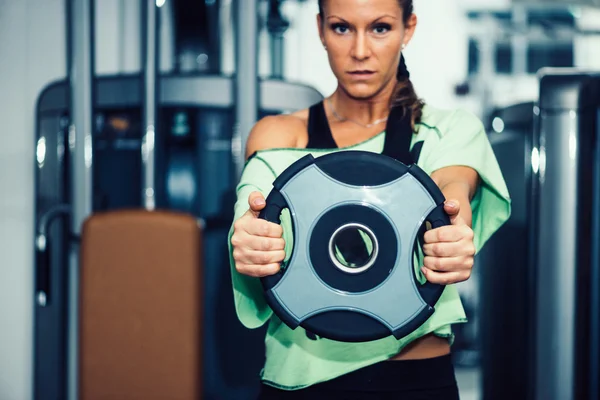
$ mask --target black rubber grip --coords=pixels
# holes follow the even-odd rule
[[[259,214],[259,218],[260,218],[273,223],[280,224],[281,222],[281,213],[283,209],[289,207],[285,199],[278,189],[274,188],[269,194],[266,199],[266,205],[263,209]]]
[[[310,153],[306,155],[292,164],[287,168],[277,177],[273,183],[274,188],[277,190],[281,190],[283,187],[290,179],[301,171],[314,163],[315,159]]]
[[[435,284],[428,281],[421,285],[417,281],[417,286],[422,298],[429,306],[433,307],[437,302],[441,296],[446,285]],[[451,224],[450,219],[444,208],[444,200],[442,200],[440,204],[427,216],[426,221],[429,221],[434,229]],[[415,275],[415,280],[417,279]]]
[[[276,286],[283,277],[285,272],[285,269],[280,269],[277,273],[269,276],[262,277],[261,281],[263,288],[267,294],[271,294],[271,289]],[[287,312],[280,306],[279,302],[275,301],[275,299],[271,299],[267,298],[268,303],[273,310],[278,309],[282,311],[276,313],[281,317],[281,312],[287,315]]]
[[[441,204],[446,200],[442,192],[437,185],[431,178],[430,176],[425,173],[422,169],[415,164],[414,164],[409,167],[409,173],[415,177],[425,188],[429,192],[433,199],[436,204]]]
[[[423,299],[429,306],[434,307],[437,302],[441,296],[445,288],[445,285],[435,284],[427,281],[422,285],[418,286],[420,294]]]
[[[444,209],[444,204],[445,198],[435,209],[431,211],[429,215],[427,216],[426,220],[429,221],[434,229],[443,226],[451,224],[450,218]]]
[[[316,159],[315,163],[322,171],[333,179],[348,185],[357,186],[376,186],[386,184],[398,179],[408,172],[408,167],[404,164],[392,158],[376,153],[354,150],[343,151],[343,152],[327,154]]]
[[[377,320],[367,315],[350,310],[332,310],[321,312],[310,317],[303,321],[300,325],[308,331],[331,340],[346,342],[365,342],[379,339],[385,337],[389,336],[393,333]]]
[[[434,312],[434,308],[430,305],[422,310],[417,316],[410,320],[407,324],[396,330],[392,333],[395,338],[399,340],[410,334],[420,327],[424,323],[429,319]]]
[[[269,194],[266,199],[266,205],[259,214],[259,218],[263,219],[272,223],[281,224],[281,213],[283,209],[289,207],[284,197],[276,187]],[[265,291],[269,291],[271,289],[280,281],[285,271],[282,269],[277,273],[270,276],[262,277],[261,282]],[[275,299],[267,297],[267,301],[271,307],[278,307],[278,303]]]
[[[274,293],[270,290],[265,290],[265,299],[267,303],[274,313],[284,323],[291,329],[294,330],[299,326],[299,322],[289,313],[275,297]],[[276,275],[265,278],[261,278],[263,285],[266,289],[265,282],[269,280],[268,278],[272,278],[276,276]],[[280,280],[283,275],[283,271],[280,271],[277,275],[280,275],[279,278]]]

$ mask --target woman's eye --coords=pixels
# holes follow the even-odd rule
[[[347,32],[348,27],[346,25],[342,24],[333,24],[331,27],[333,31],[339,34],[343,34]]]
[[[379,34],[383,34],[388,32],[391,28],[392,27],[386,24],[382,24],[374,27],[374,29],[375,33]]]

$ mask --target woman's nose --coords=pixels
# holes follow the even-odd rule
[[[367,36],[363,33],[357,33],[353,44],[351,56],[358,60],[362,60],[368,57],[370,53],[368,40]]]

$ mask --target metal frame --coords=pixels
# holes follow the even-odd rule
[[[94,0],[70,0],[71,4],[69,24],[71,28],[68,39],[70,43],[69,64],[70,68],[68,74],[70,86],[70,97],[71,123],[69,135],[69,145],[72,163],[71,173],[71,230],[73,235],[80,236],[82,224],[92,211],[93,165],[92,133],[93,125],[94,89],[93,81],[94,73],[94,57],[95,53],[94,44]],[[68,325],[68,366],[67,391],[69,400],[78,398],[78,346],[79,342],[78,327],[78,302],[73,300],[78,299],[79,264],[78,249],[73,248],[69,257],[69,266]]]
[[[236,115],[236,126],[232,148],[236,162],[236,175],[241,175],[244,163],[246,145],[250,132],[257,120],[258,106],[258,40],[258,0],[235,0],[235,20],[238,24],[235,28],[236,36],[236,87],[235,91]]]
[[[142,18],[142,25],[144,28],[142,33],[143,43],[142,49],[143,53],[144,100],[143,109],[144,132],[142,140],[142,154],[143,184],[142,203],[146,209],[153,210],[156,205],[155,182],[155,149],[157,102],[157,91],[158,85],[157,80],[158,58],[157,22],[158,14],[155,0],[145,0],[142,5],[143,15],[147,18]]]
[[[235,81],[231,77],[215,75],[185,76],[167,76],[158,77],[159,90],[157,96],[157,101],[160,106],[209,106],[225,108],[235,107]],[[282,110],[295,111],[300,98],[305,104],[315,103],[323,99],[322,95],[312,87],[284,81],[269,80],[259,80],[258,85],[259,94],[258,109],[266,111],[277,111]],[[143,98],[141,94],[140,86],[142,82],[140,76],[136,75],[127,76],[96,77],[95,102],[96,107],[116,108],[136,104],[141,104]],[[60,81],[48,86],[40,97],[39,104],[40,113],[50,112],[67,108],[68,88],[66,82]]]
[[[40,169],[36,155],[35,192],[35,264],[35,297],[33,345],[33,354],[35,362],[33,373],[33,399],[44,399],[49,396],[57,398],[66,398],[68,380],[65,373],[58,376],[53,375],[56,370],[66,365],[69,354],[68,329],[68,314],[65,310],[68,303],[69,289],[69,271],[64,267],[68,260],[68,239],[70,231],[69,220],[71,209],[68,198],[70,191],[65,182],[54,187],[54,197],[52,203],[43,198],[47,195],[48,183],[41,180],[48,175],[47,165]],[[59,131],[47,132],[45,123],[36,106],[36,128],[35,143],[36,151],[40,137],[55,134],[56,145],[66,147],[69,123],[66,116],[53,115],[54,119],[59,119]],[[57,153],[56,165],[59,169],[54,177],[64,179],[64,175],[70,171],[68,167],[68,156],[61,160]],[[62,260],[60,270],[51,267]],[[49,320],[54,322],[47,326]]]
[[[538,128],[534,134],[533,146],[539,150],[540,156],[539,168],[534,168],[531,209],[535,222],[531,224],[533,243],[535,277],[535,349],[534,398],[548,400],[556,399],[589,398],[590,365],[587,361],[591,347],[588,323],[592,317],[583,303],[591,299],[589,276],[598,266],[593,266],[593,247],[598,244],[592,243],[593,224],[589,219],[594,215],[593,202],[593,188],[598,184],[588,172],[593,161],[594,132],[590,132],[588,120],[596,117],[597,99],[592,100],[581,97],[585,82],[600,75],[581,71],[549,68],[539,72],[540,86]]]
[[[92,142],[94,89],[93,81],[94,69],[94,41],[93,4],[93,0],[72,0],[71,25],[71,54],[69,75],[70,91],[70,105],[72,124],[70,130],[69,145],[72,155],[73,164],[72,217],[72,229],[74,234],[79,234],[82,223],[92,210]]]
[[[590,363],[589,367],[590,373],[590,399],[596,399],[600,398],[600,249],[598,244],[600,243],[600,139],[600,97],[599,100],[599,105],[596,115],[596,147],[595,151],[596,157],[594,164],[594,173],[596,177],[596,182],[593,201],[593,211],[592,234],[591,241],[593,245],[591,261],[592,263],[592,271],[590,275],[591,286],[590,290],[591,294],[591,322],[590,347]]]
[[[267,26],[270,38],[271,64],[271,77],[275,79],[283,79],[284,75],[284,35],[289,26],[289,22],[284,18],[281,12],[282,0],[269,0],[269,9],[267,19]]]

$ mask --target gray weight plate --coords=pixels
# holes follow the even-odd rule
[[[288,208],[293,222],[294,245],[290,260],[280,274],[263,279],[268,301],[276,314],[293,329],[299,325],[320,336],[343,341],[367,341],[390,335],[401,337],[411,332],[430,316],[443,287],[428,283],[422,286],[414,275],[413,254],[415,242],[425,220],[429,218],[437,226],[450,222],[439,213],[443,197],[433,182],[416,166],[408,167],[388,157],[373,153],[352,151],[335,153],[315,159],[310,156],[293,165],[280,176],[267,200],[269,210],[261,213],[261,217],[277,222],[282,208]],[[350,228],[359,228],[364,234],[355,237],[355,242],[347,247],[352,255],[353,249],[368,248],[359,266],[347,264],[336,246],[338,235],[344,234],[348,240]]]

